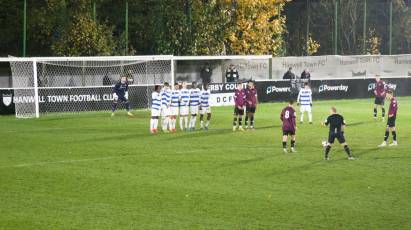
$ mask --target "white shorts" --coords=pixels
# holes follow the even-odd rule
[[[311,106],[309,105],[301,105],[300,108],[300,112],[302,113],[307,112],[311,112]]]
[[[190,113],[191,115],[195,115],[198,114],[199,108],[199,106],[190,106]]]
[[[180,111],[180,116],[187,116],[189,113],[189,107],[187,106],[182,106],[178,109],[180,110],[179,113]]]
[[[170,108],[171,107],[163,106],[162,106],[161,111],[161,116],[164,117],[170,116],[170,111],[171,113]]]
[[[152,117],[156,117],[160,116],[160,110],[155,109],[151,109],[151,115]]]
[[[171,107],[170,110],[170,114],[171,116],[175,116],[179,115],[179,107]]]
[[[206,114],[211,113],[211,107],[209,106],[207,107],[202,107],[200,111],[201,116],[202,115]]]

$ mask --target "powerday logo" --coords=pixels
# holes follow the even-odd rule
[[[266,93],[267,95],[273,93],[286,93],[291,92],[291,88],[289,87],[280,87],[272,86],[268,86],[266,90]]]
[[[319,93],[331,91],[340,91],[347,92],[348,90],[348,85],[342,85],[342,84],[340,85],[332,86],[324,84],[319,86]]]

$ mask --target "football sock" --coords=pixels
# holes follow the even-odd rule
[[[204,126],[204,121],[202,120],[200,120],[200,125],[202,129]]]
[[[301,113],[300,118],[300,122],[303,122],[304,117],[304,113]]]
[[[374,118],[378,117],[377,116],[377,108],[374,108]]]
[[[285,141],[282,142],[283,148],[287,148],[287,142]]]
[[[234,117],[233,122],[233,126],[236,126],[237,124],[237,117]]]
[[[291,140],[291,147],[294,148],[295,146],[295,140]]]
[[[182,129],[183,131],[184,127],[184,117],[180,117],[180,129]]]
[[[150,130],[154,129],[154,119],[150,119]]]
[[[385,108],[382,108],[382,116],[384,119],[385,115]]]
[[[310,124],[312,121],[312,112],[310,112],[308,114]]]
[[[239,126],[242,126],[242,117],[240,117],[238,121]]]
[[[384,141],[387,141],[389,136],[389,131],[386,131],[384,137]]]
[[[117,108],[117,103],[113,103],[112,106],[112,112],[115,112]]]
[[[344,145],[344,149],[348,156],[351,157],[350,149],[349,149],[348,145]]]
[[[396,141],[397,140],[396,135],[396,131],[392,131],[393,141]]]
[[[246,115],[245,118],[245,124],[247,127],[248,123],[248,115]]]
[[[184,119],[185,126],[183,127],[188,128],[188,116],[185,116]]]
[[[254,116],[253,114],[250,118],[250,126],[253,127],[254,125]]]
[[[157,129],[158,127],[158,119],[154,119],[154,129]]]
[[[327,145],[325,151],[325,158],[328,158],[328,155],[330,151],[331,147],[332,146]]]

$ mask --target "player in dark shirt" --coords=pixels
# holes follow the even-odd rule
[[[283,123],[282,128],[283,135],[282,138],[283,151],[287,154],[287,141],[289,134],[291,137],[291,152],[296,152],[295,147],[296,136],[295,135],[297,127],[296,126],[296,113],[294,108],[293,107],[294,102],[295,101],[291,100],[288,105],[282,111],[280,117]]]
[[[389,106],[387,125],[384,137],[384,141],[383,142],[379,147],[383,147],[387,146],[387,141],[389,136],[389,132],[391,132],[393,137],[393,143],[388,146],[397,146],[397,142],[396,129],[395,124],[398,107],[397,100],[393,95],[393,91],[389,90],[386,93],[386,99],[391,101],[390,102],[390,108]]]
[[[128,80],[127,76],[122,76],[118,82],[117,82],[113,88],[113,97],[112,112],[112,116],[114,116],[116,111],[118,102],[123,102],[127,111],[127,115],[129,116],[133,116],[133,114],[131,112],[130,101],[129,103],[128,96],[128,84],[129,78]]]
[[[329,160],[329,156],[328,155],[335,140],[336,138],[343,147],[344,145],[344,149],[348,156],[349,161],[354,159],[347,144],[345,140],[344,133],[345,122],[344,117],[337,113],[336,107],[332,107],[330,110],[331,115],[327,118],[325,122],[322,122],[322,124],[328,126],[329,124],[329,134],[328,141],[325,146],[325,160]]]
[[[233,127],[233,131],[236,131],[237,129],[237,119],[238,121],[238,130],[243,131],[244,131],[243,127],[242,126],[242,117],[244,114],[244,108],[246,97],[245,91],[241,83],[237,84],[237,89],[235,90],[234,97],[235,108],[234,109]]]
[[[256,111],[256,107],[258,103],[258,97],[254,82],[251,80],[250,79],[247,83],[247,88],[245,89],[246,97],[246,110],[245,125],[247,129],[248,127],[252,130],[254,130],[254,115]],[[248,126],[248,120],[250,120],[250,126]]]
[[[386,94],[386,86],[384,81],[380,79],[380,75],[376,75],[375,80],[376,80],[374,92],[375,97],[374,106],[374,118],[376,121],[377,117],[377,108],[380,107],[381,107],[382,115],[382,119],[384,122],[385,118],[385,113],[384,102]]]

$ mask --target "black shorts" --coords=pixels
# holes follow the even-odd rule
[[[246,112],[249,113],[255,113],[256,111],[256,107],[246,107]]]
[[[395,125],[396,117],[389,117],[387,121],[387,126],[390,127],[395,127]]]
[[[375,99],[374,104],[379,105],[384,105],[384,100],[386,100],[382,97],[375,97]]]
[[[118,97],[117,101],[115,99],[115,102],[125,102],[129,101],[124,97],[126,96],[118,96]]]
[[[292,136],[295,135],[295,129],[294,131],[288,130],[283,130],[283,136],[288,136],[288,135]]]
[[[345,143],[345,138],[343,134],[344,133],[339,132],[339,133],[330,132],[329,134],[328,143],[333,144],[336,138],[340,144]]]
[[[234,115],[244,115],[244,109],[240,109],[237,107],[235,107],[234,110]]]

